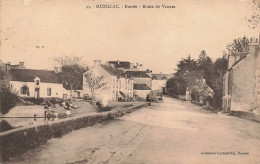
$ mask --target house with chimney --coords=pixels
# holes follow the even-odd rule
[[[223,111],[230,113],[233,111],[251,112],[259,114],[260,110],[260,49],[259,38],[250,38],[249,41],[249,52],[230,52],[228,60],[228,71],[225,73],[223,81],[223,90],[222,105]]]
[[[5,83],[9,84],[13,92],[17,94],[20,97],[44,98],[59,98],[66,99],[70,98],[70,94],[69,91],[64,88],[63,85],[59,79],[57,75],[57,72],[49,70],[44,70],[26,69],[24,65],[24,62],[20,62],[19,65],[11,65],[11,63],[4,63],[0,60],[0,66],[2,74],[1,79],[1,81],[5,81]]]
[[[88,71],[92,71],[95,76],[99,77],[103,76],[104,80],[102,81],[105,82],[105,86],[100,89],[95,96],[97,100],[106,101],[113,100],[117,101],[121,98],[125,99],[128,98],[133,98],[133,80],[132,78],[127,76],[124,70],[115,67],[118,67],[106,64],[101,64],[101,60],[94,60],[94,65]],[[83,76],[83,94],[87,94],[91,96],[90,88],[87,87],[86,82],[86,77]],[[123,65],[118,65],[121,66]]]
[[[150,70],[145,70],[142,64],[136,63],[136,64],[126,61],[122,61],[116,60],[118,61],[108,61],[105,65],[110,67],[122,70],[126,75],[127,77],[131,77],[133,80],[133,92],[134,98],[139,99],[145,99],[152,89],[152,81],[151,77],[152,75],[152,71]]]

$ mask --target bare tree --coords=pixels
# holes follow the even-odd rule
[[[91,93],[92,103],[94,104],[95,97],[97,93],[100,93],[104,88],[105,90],[105,86],[107,83],[106,81],[105,83],[104,76],[96,76],[93,72],[89,70],[90,71],[87,71],[84,75],[85,79],[84,80],[85,83],[84,83],[86,87],[88,87]]]
[[[250,28],[255,29],[258,25],[260,21],[260,1],[258,0],[252,0],[252,13],[251,17],[247,18],[249,17],[245,17],[246,20],[248,21],[249,25]]]

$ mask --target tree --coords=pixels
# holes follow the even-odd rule
[[[253,29],[257,27],[260,21],[260,13],[259,15],[260,9],[260,1],[258,0],[252,0],[252,14],[250,18],[245,17],[245,18],[248,22],[249,23],[249,27]]]
[[[90,91],[92,98],[91,96],[92,100],[92,104],[94,105],[94,103],[95,97],[97,93],[103,91],[101,90],[105,89],[105,84],[106,86],[107,82],[105,82],[104,76],[100,76],[94,75],[96,74],[92,71],[91,70],[87,71],[84,75],[85,79],[84,77],[84,84]]]
[[[233,40],[233,43],[227,45],[227,48],[229,52],[248,52],[249,50],[249,41],[247,37],[245,36],[242,38],[238,38]]]
[[[195,60],[193,59],[191,59],[190,55],[186,58],[182,58],[177,65],[176,73],[175,74],[174,78],[172,78],[167,81],[167,86],[166,84],[167,90],[168,90],[173,94],[178,95],[182,95],[186,94],[186,90],[188,85],[187,80],[186,78],[189,77],[190,72],[197,69],[197,64]]]
[[[64,88],[69,89],[70,91],[70,99],[72,103],[72,91],[74,88],[76,89],[80,87],[82,87],[83,77],[84,71],[85,73],[88,69],[89,68],[85,67],[81,59],[83,58],[75,56],[69,57],[70,56],[67,56],[63,57],[58,57],[53,60],[60,66],[60,72],[58,72],[59,78],[63,84]]]
[[[185,76],[187,73],[193,71],[191,70],[196,70],[197,66],[197,64],[195,60],[193,59],[191,59],[190,55],[186,58],[182,58],[181,62],[180,60],[179,63],[177,65],[176,75],[180,75]]]
[[[215,94],[213,99],[214,101],[214,105],[217,107],[221,107],[222,105],[223,87],[223,76],[226,71],[227,71],[228,67],[228,60],[226,55],[225,54],[220,58],[216,59],[216,61],[214,63],[214,78],[213,85],[212,89],[213,89]]]
[[[17,95],[12,92],[12,88],[7,84],[3,81],[0,80],[0,113],[4,114],[8,113],[9,110],[15,106],[18,101],[19,103],[19,99]]]
[[[214,80],[213,77],[213,64],[212,59],[208,56],[207,55],[206,51],[204,50],[200,53],[199,58],[197,61],[198,65],[197,69],[201,71],[199,72],[202,72],[203,78],[206,79],[207,84],[211,87],[212,87],[212,81]]]

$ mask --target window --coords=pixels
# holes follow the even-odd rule
[[[51,88],[47,88],[47,96],[51,96]]]
[[[115,80],[113,80],[113,88],[115,88]]]
[[[119,80],[119,89],[121,89],[121,80]]]
[[[28,92],[29,94],[29,88],[27,86],[23,86],[22,88],[21,86],[20,94],[27,95]]]
[[[35,81],[36,85],[39,85],[40,81],[38,80]]]

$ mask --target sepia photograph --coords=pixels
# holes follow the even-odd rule
[[[7,164],[178,164],[260,164],[260,0],[0,0],[0,163]]]

